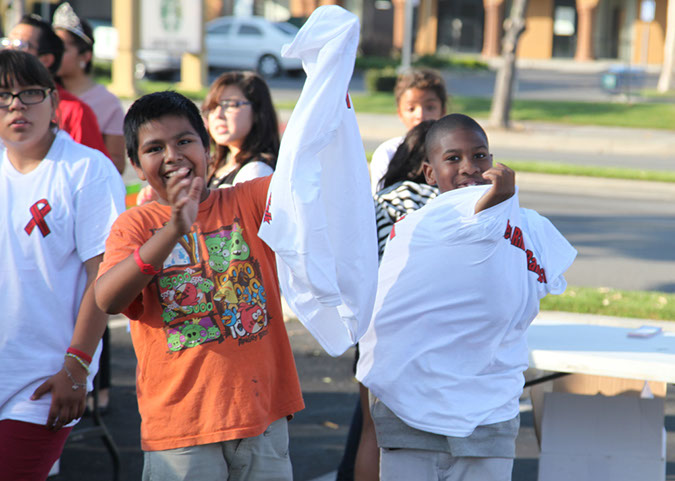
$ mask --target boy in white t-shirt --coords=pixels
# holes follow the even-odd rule
[[[447,93],[444,80],[439,72],[429,69],[409,69],[398,76],[394,92],[397,108],[397,113],[407,132],[424,120],[437,120],[446,114]],[[376,148],[370,161],[371,188],[373,195],[382,189],[382,179],[386,173],[392,157],[403,140],[405,136],[397,136],[385,141]]]
[[[372,414],[380,450],[380,475],[382,480],[422,480],[483,481],[510,480],[519,424],[519,399],[524,383],[523,372],[529,363],[525,331],[538,312],[540,299],[549,293],[560,294],[567,287],[563,275],[577,253],[548,220],[533,211],[519,208],[514,172],[502,164],[493,165],[486,134],[472,118],[457,113],[438,120],[428,133],[425,141],[428,160],[423,167],[428,184],[437,184],[442,194],[395,224],[381,262],[373,317],[367,333],[361,338],[357,378],[370,389]]]

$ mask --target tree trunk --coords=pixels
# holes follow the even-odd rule
[[[528,0],[514,0],[511,9],[509,17],[505,25],[505,34],[502,43],[502,62],[497,74],[489,122],[490,126],[505,128],[510,127],[510,113],[516,67],[515,62],[518,39],[525,29],[525,16]]]
[[[672,83],[672,75],[675,57],[675,1],[672,0],[668,2],[667,13],[667,18],[666,22],[667,26],[666,35],[664,45],[664,52],[662,70],[658,81],[657,90],[660,92],[666,92],[671,89]]]

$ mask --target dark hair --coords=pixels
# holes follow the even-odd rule
[[[92,43],[89,43],[76,34],[67,29],[57,27],[56,30],[61,30],[67,33],[76,47],[80,55],[86,52],[93,52],[93,40],[94,42],[93,30],[90,24],[84,19],[80,19],[80,25],[84,34],[92,40]],[[92,57],[87,63],[84,68],[84,72],[87,74],[91,73],[93,62],[93,54]]]
[[[444,110],[448,99],[444,80],[440,73],[432,69],[414,68],[405,71],[398,76],[394,90],[396,104],[399,105],[400,99],[404,92],[410,89],[429,90],[433,91],[441,101]]]
[[[40,30],[40,32],[37,49],[38,55],[49,54],[53,54],[54,61],[48,70],[54,76],[60,67],[65,47],[61,38],[56,35],[50,25],[34,13],[29,15],[24,15],[17,24],[23,24],[31,26]]]
[[[195,104],[183,95],[173,91],[161,91],[142,96],[131,105],[124,118],[124,134],[127,154],[133,165],[139,166],[138,151],[138,130],[147,123],[166,116],[173,116],[186,118],[199,136],[206,150],[209,146],[209,136],[199,111]]]
[[[253,112],[253,118],[251,130],[245,138],[240,151],[234,159],[238,165],[236,171],[252,160],[260,160],[275,169],[279,146],[279,129],[276,112],[273,105],[269,89],[263,78],[256,73],[248,71],[235,71],[223,73],[213,82],[202,106],[202,111],[205,116],[215,109],[224,89],[229,86],[237,86],[251,104]],[[209,180],[217,169],[226,158],[229,151],[227,146],[215,145],[215,153],[209,171]]]
[[[10,89],[14,83],[23,86],[34,85],[38,85],[45,88],[56,89],[55,84],[52,77],[49,72],[39,60],[34,56],[26,52],[9,49],[4,50],[0,50],[0,88]]]
[[[426,151],[430,152],[439,138],[448,132],[460,129],[466,129],[475,131],[483,136],[488,144],[488,140],[487,135],[482,127],[472,118],[466,115],[457,113],[453,114],[447,115],[436,121],[434,123],[427,133],[425,144]]]
[[[418,183],[426,183],[426,179],[423,172],[422,167],[426,159],[425,140],[427,133],[436,121],[424,121],[409,130],[404,139],[394,154],[389,164],[388,169],[382,179],[383,185],[385,188],[401,181],[409,180]]]

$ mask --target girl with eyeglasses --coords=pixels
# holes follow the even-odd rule
[[[269,89],[264,80],[257,73],[245,71],[236,71],[223,73],[212,84],[202,107],[202,111],[214,148],[208,176],[209,188],[227,187],[243,181],[272,174],[275,166],[279,148],[279,128]]]
[[[124,208],[124,186],[114,166],[100,152],[77,143],[58,127],[56,119],[58,97],[51,75],[35,56],[17,50],[2,50],[0,55],[0,178],[0,250],[4,256],[0,271],[0,365],[4,366],[0,388],[0,463],[3,479],[43,481],[60,455],[69,432],[84,411],[86,395],[98,365],[97,348],[108,317],[95,306],[93,285],[111,224]]]

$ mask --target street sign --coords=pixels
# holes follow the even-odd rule
[[[202,14],[203,2],[191,0],[144,0],[141,4],[140,40],[142,49],[155,50],[164,50],[178,54],[187,52],[196,54],[200,53],[203,30]]]

